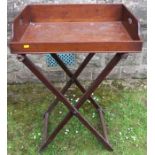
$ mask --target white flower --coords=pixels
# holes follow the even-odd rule
[[[128,128],[128,131],[132,131],[133,130],[132,126],[131,128]]]
[[[34,135],[33,138],[36,139],[36,135]]]
[[[78,98],[74,101],[78,102],[79,98]]]
[[[76,131],[76,135],[78,133],[77,129]]]
[[[59,111],[59,114],[62,114],[62,111]]]
[[[93,113],[92,118],[95,118],[95,113]]]
[[[97,99],[95,95],[93,98],[95,101]]]
[[[66,129],[65,132],[69,132],[69,129]]]
[[[65,135],[67,135],[69,133],[69,129],[66,129],[65,131]]]
[[[126,136],[126,139],[128,139],[130,138]]]
[[[131,136],[131,137],[135,142],[136,140],[136,136]]]
[[[8,146],[9,149],[11,149],[11,146]]]
[[[38,136],[42,135],[40,134],[42,133],[38,133]]]
[[[99,99],[100,98],[96,97],[96,101],[99,101]]]

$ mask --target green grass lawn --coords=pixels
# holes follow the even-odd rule
[[[118,80],[116,81],[107,81],[102,84],[92,96],[104,109],[106,122],[107,123],[109,140],[113,147],[114,151],[109,153],[100,142],[81,124],[77,118],[73,117],[65,127],[61,131],[50,145],[41,153],[44,155],[146,155],[146,132],[147,128],[146,123],[147,112],[146,105],[146,80],[140,80],[134,84],[130,85],[127,81]],[[42,129],[42,116],[51,101],[54,100],[54,96],[41,84],[37,84],[27,83],[28,84],[12,85],[8,85],[8,155],[38,155],[38,147],[41,141]],[[95,109],[94,110],[88,100],[82,107],[80,111],[91,123],[94,126],[101,132],[101,124]],[[50,134],[68,111],[66,107],[61,103],[54,109],[54,110],[50,117],[49,130]],[[67,94],[69,100],[74,104],[76,103],[77,99],[81,94],[76,87],[72,87]]]

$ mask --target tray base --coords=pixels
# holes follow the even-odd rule
[[[19,42],[48,42],[55,43],[60,42],[64,43],[69,42],[69,43],[80,42],[107,42],[112,41],[110,42],[123,41],[131,41],[132,39],[131,37],[123,25],[121,21],[118,21],[114,22],[61,22],[41,23],[30,23]]]

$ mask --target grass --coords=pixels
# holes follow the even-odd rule
[[[81,124],[77,118],[73,117],[65,127],[61,131],[50,145],[41,153],[44,155],[146,155],[146,129],[147,131],[146,122],[146,85],[144,80],[141,80],[131,86],[127,86],[128,82],[118,80],[116,81],[106,82],[99,87],[93,95],[93,97],[104,109],[106,113],[105,117],[108,129],[109,140],[113,147],[114,151],[109,153],[100,142]],[[50,102],[54,100],[54,96],[41,84],[37,84],[27,83],[28,84],[12,85],[8,85],[8,155],[34,155],[38,154],[38,146],[41,142],[42,124],[42,117],[43,113],[47,108]],[[79,111],[101,132],[100,121],[96,112],[92,107],[92,105],[87,101]],[[61,103],[60,103],[53,112],[50,117],[49,133],[52,131],[68,111],[66,107]],[[76,99],[82,94],[74,86],[67,94],[69,100],[74,104],[76,103]]]

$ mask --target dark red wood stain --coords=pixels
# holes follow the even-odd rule
[[[141,51],[142,47],[142,41],[138,34],[138,22],[136,18],[132,14],[124,5],[118,4],[79,4],[47,5],[43,4],[41,5],[30,5],[25,8],[21,13],[14,21],[14,27],[13,31],[14,35],[10,43],[11,52],[20,54],[29,53],[41,53],[74,51],[77,52],[90,51],[95,51],[102,52],[107,51],[111,52],[116,51],[127,51],[134,52]],[[28,45],[28,47],[24,49],[24,45]]]

